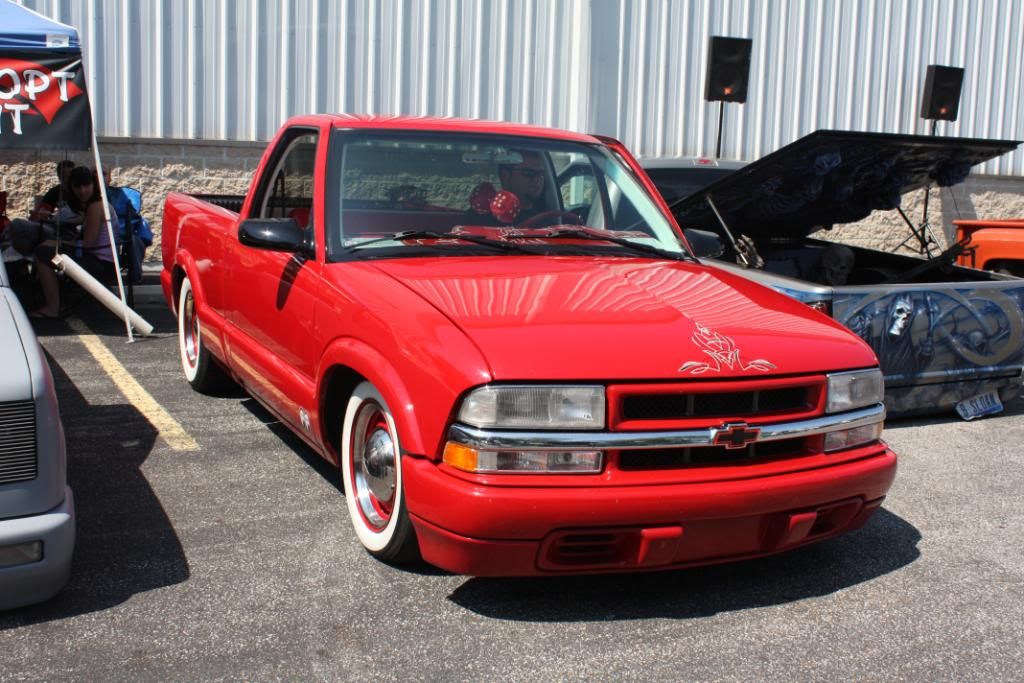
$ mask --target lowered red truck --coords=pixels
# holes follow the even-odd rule
[[[236,381],[324,457],[339,466],[355,535],[370,553],[390,563],[421,558],[448,571],[476,575],[528,575],[668,568],[761,556],[858,528],[879,507],[895,476],[896,458],[880,438],[884,414],[881,376],[872,350],[848,330],[791,298],[699,261],[637,162],[616,141],[537,127],[474,121],[322,115],[290,119],[267,149],[247,197],[169,195],[164,214],[162,286],[179,320],[181,362],[188,382],[202,392]]]

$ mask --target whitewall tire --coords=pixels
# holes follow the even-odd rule
[[[380,392],[371,383],[363,382],[357,386],[348,400],[342,430],[341,466],[344,489],[349,516],[357,536],[364,548],[379,559],[390,562],[408,562],[418,557],[415,535],[406,508],[403,485],[400,439],[392,414]]]

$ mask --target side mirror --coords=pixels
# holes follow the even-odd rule
[[[721,256],[724,252],[724,245],[718,235],[713,232],[687,228],[683,230],[686,238],[692,247],[697,257],[714,258]]]
[[[306,231],[298,225],[294,218],[259,218],[245,220],[240,225],[238,231],[239,243],[253,248],[294,253],[308,253],[312,250]]]

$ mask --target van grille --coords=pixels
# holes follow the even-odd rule
[[[34,401],[0,402],[0,485],[32,480],[37,477],[37,449],[35,415],[35,406]]]

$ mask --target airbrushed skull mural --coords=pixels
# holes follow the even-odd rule
[[[886,403],[892,413],[926,412],[935,405],[947,405],[1001,386],[1006,400],[1018,391],[1014,386],[1006,387],[1006,373],[1012,374],[1024,361],[1024,286],[1010,282],[1004,290],[978,292],[963,286],[910,287],[894,293],[837,288],[833,302],[835,318],[865,340],[877,354],[886,380]]]

